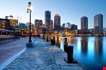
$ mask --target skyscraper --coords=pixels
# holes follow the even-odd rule
[[[43,23],[42,20],[38,19],[36,19],[35,22],[35,27],[37,32],[37,36],[38,35],[42,34],[42,27]]]
[[[49,32],[53,31],[53,21],[51,20],[49,25],[48,26],[48,30]]]
[[[81,30],[83,33],[87,33],[88,29],[88,17],[84,16],[82,17],[81,18]]]
[[[54,28],[55,30],[59,30],[60,29],[61,19],[60,15],[56,14],[54,17]]]
[[[103,31],[103,15],[102,14],[98,14],[94,16],[94,32],[97,33],[102,33]]]
[[[51,20],[51,12],[47,10],[46,12],[45,10],[45,22],[47,31],[49,31],[50,24]]]
[[[46,12],[45,10],[45,23],[46,25],[50,24],[51,20],[51,12],[47,10]]]

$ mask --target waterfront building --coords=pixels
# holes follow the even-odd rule
[[[71,30],[77,30],[78,29],[77,26],[78,25],[72,24],[71,25]]]
[[[16,19],[9,19],[10,21],[10,26],[14,28],[15,30],[15,28],[18,24],[18,20]]]
[[[64,30],[65,26],[65,23],[63,23],[62,27]]]
[[[56,14],[54,17],[54,30],[60,30],[61,26],[61,19],[60,15]]]
[[[42,32],[44,35],[47,30],[46,25],[47,24],[42,24]]]
[[[103,15],[102,14],[98,14],[94,16],[94,33],[99,34],[97,33],[102,33],[103,31]]]
[[[81,32],[83,33],[87,33],[88,31],[88,17],[84,16],[82,17],[81,18]]]
[[[10,19],[4,18],[0,18],[0,34],[8,34],[6,35],[11,34],[13,34],[14,35],[13,31],[14,32],[16,28],[16,27],[18,24],[18,20],[16,19]]]
[[[24,36],[28,36],[29,31],[28,30],[28,26],[24,23],[19,23],[17,32],[19,32],[19,35]]]
[[[71,23],[69,21],[66,26],[66,28],[70,29],[71,27]]]
[[[43,23],[42,20],[38,19],[36,19],[35,22],[35,26],[37,34],[38,35],[42,34],[42,27]]]
[[[51,20],[51,13],[48,9],[46,12],[45,10],[45,23],[48,30]]]
[[[51,20],[49,25],[48,26],[48,30],[49,32],[53,31],[53,21]]]
[[[6,19],[0,18],[0,29],[8,29],[10,26],[9,19]]]

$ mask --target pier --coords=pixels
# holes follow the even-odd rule
[[[11,63],[5,66],[4,66],[3,70],[84,70],[82,66],[78,63],[68,63],[65,61],[67,58],[67,54],[65,52],[55,45],[51,45],[51,42],[46,42],[48,41],[38,38],[33,38],[34,47],[30,48],[26,48],[26,49],[23,53],[16,57],[17,58],[12,61],[11,62]],[[22,46],[23,48],[23,45]]]

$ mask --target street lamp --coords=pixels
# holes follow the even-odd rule
[[[31,2],[28,2],[27,11],[28,14],[29,12],[29,42],[27,43],[27,47],[32,47],[33,45],[32,44],[31,35],[32,37],[31,28],[31,19],[32,7]]]

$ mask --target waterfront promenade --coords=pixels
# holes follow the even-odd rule
[[[27,38],[22,38],[18,39],[11,39],[13,40],[9,39],[11,40],[0,41],[0,70],[1,70],[5,67],[10,63],[22,53],[25,51],[26,47],[25,46],[26,44],[25,43],[27,42]]]
[[[83,68],[79,65],[81,64],[68,64],[64,61],[67,57],[67,54],[57,47],[56,46],[52,46],[51,47],[50,42],[46,42],[46,41],[42,39],[36,38],[33,39],[34,47],[32,48],[25,48],[25,45],[27,41],[26,37],[25,39],[20,40],[18,44],[19,45],[21,46],[19,47],[24,47],[22,48],[26,50],[22,53],[22,52],[15,57],[17,59],[12,58],[11,60],[10,58],[11,62],[10,65],[8,62],[8,65],[4,66],[3,70],[83,70]],[[15,43],[14,46],[16,46]],[[22,51],[21,49],[20,51]],[[15,61],[12,61],[13,60]]]

